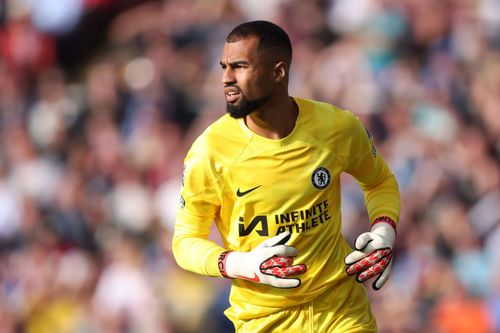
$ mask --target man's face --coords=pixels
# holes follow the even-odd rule
[[[255,36],[235,42],[229,43],[225,43],[222,56],[220,63],[223,70],[222,82],[224,86],[224,94],[226,98],[227,106],[227,111],[233,118],[243,118],[264,105],[270,100],[273,93],[273,86],[272,63],[263,56],[263,52],[257,52],[258,42]]]

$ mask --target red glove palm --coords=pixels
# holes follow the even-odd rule
[[[260,265],[260,269],[262,273],[275,276],[281,278],[286,278],[292,276],[299,275],[307,271],[307,267],[303,264],[295,265],[294,267],[293,263],[294,261],[292,257],[273,256]]]
[[[250,252],[245,252],[229,251],[223,252],[219,258],[219,270],[223,276],[231,278],[239,278],[258,283],[267,284],[279,288],[291,288],[298,287],[301,283],[300,278],[290,278],[290,277],[302,274],[308,269],[304,264],[293,265],[293,257],[297,255],[297,250],[293,247],[285,244],[291,237],[290,232],[285,232],[264,241]]]
[[[354,251],[345,258],[345,262],[347,266],[346,271],[347,275],[356,275],[357,282],[364,282],[376,276],[379,276],[372,284],[373,289],[378,290],[384,285],[388,278],[392,264],[392,257],[393,259],[392,249],[395,238],[395,230],[392,224],[381,222],[373,225],[371,231],[361,234],[356,240],[355,245],[356,251]]]

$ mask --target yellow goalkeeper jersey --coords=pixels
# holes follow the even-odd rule
[[[225,250],[250,251],[266,239],[284,231],[289,231],[293,234],[287,244],[296,247],[299,253],[294,262],[306,264],[309,270],[299,277],[302,282],[298,288],[280,289],[240,279],[233,279],[230,298],[231,308],[225,311],[229,318],[250,319],[261,317],[287,307],[308,302],[328,288],[339,286],[331,301],[338,304],[350,296],[348,291],[354,283],[363,288],[346,274],[344,259],[352,250],[341,234],[341,201],[340,174],[345,171],[355,177],[364,193],[370,221],[383,214],[398,222],[400,202],[398,186],[393,174],[375,148],[372,137],[359,120],[352,113],[328,104],[293,97],[300,109],[294,130],[284,139],[274,140],[257,135],[247,128],[243,120],[225,115],[208,127],[192,146],[185,159],[183,182],[173,241],[173,251],[177,262],[183,269],[209,276],[221,276],[217,263],[218,256]],[[223,243],[223,248],[208,239],[213,221],[219,230]],[[364,297],[358,301],[367,304],[368,298]],[[342,288],[347,283],[350,288]]]

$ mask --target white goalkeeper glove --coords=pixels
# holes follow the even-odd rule
[[[395,239],[396,224],[389,217],[382,217],[375,220],[370,232],[362,233],[355,241],[355,250],[344,259],[347,266],[346,271],[348,275],[356,275],[356,280],[361,283],[366,281],[375,276],[378,276],[371,286],[375,290],[379,290],[387,282],[391,268],[393,255],[392,250]]]
[[[239,278],[258,283],[267,284],[279,288],[293,288],[297,287],[301,284],[301,280],[297,278],[289,278],[289,277],[303,274],[308,268],[303,264],[293,265],[293,257],[297,255],[297,251],[294,247],[284,244],[290,239],[291,235],[289,232],[285,232],[264,241],[251,251],[249,252],[226,251],[221,254],[218,262],[220,271],[223,276],[231,278]]]

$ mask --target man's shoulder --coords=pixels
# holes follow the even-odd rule
[[[320,124],[328,127],[332,129],[334,128],[339,129],[351,127],[355,122],[357,118],[355,114],[352,111],[344,109],[333,104],[326,102],[319,101],[311,99],[299,98],[295,98],[300,107],[302,107],[306,112],[308,114]]]
[[[236,145],[244,139],[244,135],[239,127],[238,121],[227,114],[225,114],[214,121],[209,125],[206,128],[196,139],[193,143],[190,149],[192,153],[196,152],[197,155],[202,155],[208,157],[208,155],[220,154]]]

